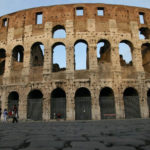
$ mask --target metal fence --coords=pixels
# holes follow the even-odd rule
[[[62,119],[66,119],[66,98],[51,98],[51,119],[55,119],[59,118]]]
[[[27,118],[33,120],[42,120],[42,99],[28,99],[27,112]]]
[[[76,97],[75,100],[75,119],[78,120],[91,120],[91,98],[89,97]]]
[[[125,118],[141,118],[140,112],[139,97],[137,96],[124,96],[124,100],[125,114]]]
[[[115,119],[116,117],[115,106],[114,97],[100,97],[100,103],[99,101],[101,113],[101,119]]]

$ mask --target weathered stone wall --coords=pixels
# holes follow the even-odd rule
[[[150,28],[150,16],[149,18],[150,11],[149,9],[133,7],[99,4],[75,4],[71,5],[62,5],[47,7],[42,7],[25,10],[0,17],[0,49],[5,49],[6,53],[5,64],[5,72],[0,78],[0,94],[2,105],[2,109],[7,108],[8,100],[8,94],[15,90],[19,95],[19,114],[21,119],[27,119],[27,96],[31,90],[38,89],[43,93],[43,119],[48,120],[50,119],[50,95],[52,91],[58,87],[63,89],[66,93],[66,104],[67,108],[66,113],[67,115],[66,120],[75,120],[75,93],[78,88],[83,87],[88,88],[91,94],[92,106],[92,120],[99,120],[100,116],[99,97],[101,89],[105,87],[109,87],[114,91],[116,114],[116,118],[124,118],[125,116],[124,110],[123,93],[126,88],[131,87],[137,90],[139,96],[140,104],[141,117],[145,118],[149,117],[149,110],[147,102],[147,92],[150,87],[150,77],[149,73],[145,72],[142,65],[141,45],[145,43],[150,43],[150,39],[140,40],[139,37],[139,29],[142,27]],[[81,39],[85,40],[88,44],[88,51],[89,69],[78,71],[74,70],[74,45],[76,41]],[[52,72],[52,46],[59,41],[66,46],[66,70],[58,72]],[[119,43],[123,40],[129,41],[133,44],[132,59],[133,65],[124,67],[120,65],[119,48]],[[31,65],[31,47],[35,42],[39,42],[43,43],[45,50],[44,63],[42,67],[32,68]],[[99,64],[97,60],[96,47],[99,40],[106,39],[111,44],[110,55],[110,62]],[[16,45],[21,45],[24,49],[24,57],[21,69],[13,70],[12,55],[12,51]],[[52,38],[52,30],[56,25],[60,25],[64,26],[66,33],[66,38],[62,39],[56,39]],[[43,12],[43,24],[36,24],[36,12]],[[84,16],[76,16],[75,11],[76,7],[83,7],[84,11]],[[104,7],[104,16],[97,16],[97,7]],[[143,12],[145,23],[140,25],[139,18],[139,12]],[[3,27],[2,24],[4,18],[8,18],[8,26]]]

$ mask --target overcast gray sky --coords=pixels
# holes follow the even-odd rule
[[[132,6],[136,6],[141,7],[150,8],[150,0],[0,0],[0,16],[14,12],[24,9],[32,8],[34,7],[45,6],[54,5],[63,4],[80,3],[98,3],[115,4],[119,4]]]

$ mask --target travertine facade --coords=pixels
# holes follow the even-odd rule
[[[0,92],[2,109],[8,108],[8,103],[9,95],[14,91],[18,93],[19,105],[18,110],[20,119],[27,119],[28,105],[27,107],[29,93],[34,90],[39,90],[42,94],[42,120],[51,120],[51,93],[57,88],[62,89],[66,95],[66,120],[74,120],[76,117],[75,95],[77,90],[82,87],[88,89],[90,93],[91,101],[91,120],[97,120],[101,119],[102,108],[100,106],[100,93],[105,86],[113,90],[115,105],[115,119],[125,118],[124,91],[128,88],[132,88],[137,91],[139,100],[140,117],[145,118],[149,118],[148,93],[150,86],[150,79],[149,68],[150,56],[149,58],[150,50],[150,11],[149,9],[133,7],[99,4],[73,4],[71,5],[63,5],[35,8],[14,13],[0,17],[0,47],[1,61]],[[74,49],[75,45],[78,41],[82,41],[88,45],[87,60],[87,70],[75,70]],[[66,51],[66,69],[54,71],[54,66],[52,60],[54,45],[59,43],[65,45]],[[122,65],[123,60],[119,57],[119,43],[122,42],[126,43],[131,47],[132,59],[132,63]],[[33,44],[40,41],[44,46],[44,58],[42,57],[35,56],[35,61],[44,62],[37,65],[34,65],[31,55],[35,55],[31,51]],[[102,54],[100,59],[97,58],[96,46],[99,41],[103,41],[110,44],[108,49]],[[53,30],[56,26],[60,26],[64,28],[66,32],[66,38],[53,38]],[[36,24],[36,15],[42,13],[43,20],[42,24]],[[19,51],[21,60],[17,61],[17,49],[15,53],[15,46],[20,46]],[[76,16],[76,10],[83,10],[83,16]],[[146,38],[142,40],[138,38],[140,30]],[[144,18],[144,23],[140,23],[139,18],[139,14],[142,14]],[[98,9],[103,10],[104,14],[99,16],[97,13]],[[132,96],[132,94],[127,94],[128,96]],[[37,51],[41,48],[37,47]],[[6,55],[3,55],[5,50]],[[36,98],[34,96],[30,98]]]

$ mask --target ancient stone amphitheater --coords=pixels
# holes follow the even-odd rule
[[[10,111],[15,104],[18,108],[18,112],[20,119],[42,120],[54,120],[58,118],[66,120],[89,120],[112,119],[137,118],[149,118],[150,102],[150,14],[150,10],[143,8],[115,5],[95,4],[73,4],[69,5],[61,5],[55,6],[34,8],[17,12],[0,17],[0,99],[2,110],[6,108]],[[55,53],[55,48],[62,45],[66,55],[65,62],[67,67],[62,67],[57,63],[55,63],[53,58]],[[81,49],[76,48],[79,43],[85,44],[86,57],[80,60],[85,61],[86,67],[81,69],[77,69],[76,64],[80,64],[77,59],[75,51],[79,50],[79,52],[83,57]],[[119,54],[119,43],[124,43],[129,47],[132,58],[130,62],[126,62],[124,56]],[[65,34],[65,38],[59,38],[55,37],[55,33],[61,29]],[[97,44],[103,43],[99,50],[99,57],[97,54]],[[144,38],[139,38],[139,32]]]

